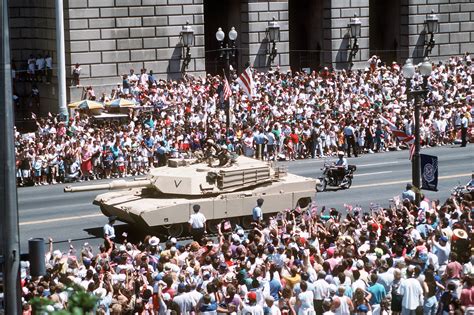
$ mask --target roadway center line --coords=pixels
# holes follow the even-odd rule
[[[393,164],[397,164],[400,162],[396,161],[391,161],[389,162],[376,163],[366,164],[358,165],[356,164],[357,167],[361,167],[374,166],[382,165]]]
[[[384,182],[371,184],[357,185],[351,186],[351,188],[364,188],[382,186],[395,185],[400,184],[407,183],[411,182],[411,179],[405,179],[405,180],[386,182]],[[473,174],[471,173],[462,173],[464,174],[459,174],[443,176],[438,177],[438,179],[447,179],[459,177],[464,176],[470,176]]]
[[[41,224],[57,222],[65,221],[82,219],[89,218],[104,216],[102,213],[99,214],[95,213],[97,214],[93,214],[77,216],[64,217],[56,218],[41,220],[34,221],[20,222],[19,225],[22,226],[28,225]]]
[[[366,173],[353,175],[356,177],[358,177],[367,176],[380,174],[393,173],[393,171],[382,171],[378,172],[376,172]]]

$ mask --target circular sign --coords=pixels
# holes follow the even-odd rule
[[[423,171],[423,178],[428,182],[430,182],[434,180],[435,174],[435,169],[432,164],[429,163],[425,165]]]

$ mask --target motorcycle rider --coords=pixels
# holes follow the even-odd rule
[[[348,168],[348,164],[347,160],[344,156],[344,152],[342,151],[338,151],[338,161],[335,162],[334,166],[331,167],[329,171],[329,176],[333,177],[337,182],[343,179],[346,172],[347,172]]]

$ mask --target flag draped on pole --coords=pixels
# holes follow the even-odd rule
[[[238,77],[237,82],[247,95],[250,99],[253,95],[254,85],[252,74],[250,67],[249,67]]]
[[[224,76],[224,80],[223,95],[224,100],[227,100],[232,94],[232,92],[228,81],[226,77],[227,76]]]
[[[388,125],[392,134],[402,143],[409,146],[410,150],[410,154],[409,159],[411,160],[413,156],[414,152],[414,146],[415,138],[413,135],[409,135],[403,131],[399,129],[391,122],[385,118],[381,116],[380,118],[381,120],[384,125]]]
[[[389,126],[390,129],[392,134],[401,142],[408,145],[409,144],[413,144],[415,140],[415,138],[413,135],[409,135],[407,134],[403,131],[399,129],[391,122],[383,117],[380,117],[380,118],[384,124]]]

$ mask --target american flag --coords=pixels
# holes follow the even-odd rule
[[[226,77],[224,75],[224,79],[223,96],[224,100],[230,99],[229,98],[232,94],[232,92],[228,81]]]
[[[251,70],[249,66],[239,77],[236,81],[248,96],[250,98],[252,98],[253,94],[254,87],[254,83]]]
[[[384,117],[380,117],[380,118],[383,123],[383,124],[388,125],[392,134],[401,142],[408,145],[414,143],[415,139],[416,138],[412,135],[408,135],[403,131],[399,129],[391,122],[385,118]]]

